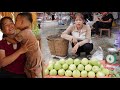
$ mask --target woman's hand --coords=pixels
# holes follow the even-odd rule
[[[74,45],[76,45],[78,41],[77,40],[73,35],[72,39],[72,43],[73,41]]]
[[[34,43],[30,44],[28,44],[28,40],[29,41],[28,39],[25,44],[23,46],[22,45],[20,49],[19,49],[21,54],[25,53],[29,51],[31,51],[31,49],[34,45]]]
[[[78,43],[72,48],[72,52],[74,55],[77,51],[79,46]]]

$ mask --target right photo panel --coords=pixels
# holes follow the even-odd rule
[[[120,48],[120,12],[37,12],[37,17],[38,25],[40,29],[41,43],[41,47],[43,58],[43,78],[119,78],[120,76],[120,54],[119,56]]]

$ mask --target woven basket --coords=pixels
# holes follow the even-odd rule
[[[56,34],[58,35],[52,35],[47,37],[48,43],[48,44],[50,51],[51,55],[55,55],[58,56],[63,57],[67,56],[68,52],[68,49],[69,41],[64,39],[59,36],[61,35]]]

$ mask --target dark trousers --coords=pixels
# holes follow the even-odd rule
[[[3,69],[0,69],[0,78],[27,78],[27,76],[23,74],[15,74],[7,71]]]
[[[52,20],[56,19],[55,18],[53,14],[52,16]]]
[[[83,45],[84,46],[79,47],[76,53],[78,55],[80,55],[81,52],[85,52],[86,54],[90,54],[90,53],[93,49],[93,44],[91,43],[87,43]],[[72,47],[74,47],[74,44],[72,42]]]
[[[105,29],[111,28],[112,24],[111,26],[111,23],[106,23],[97,21],[97,22],[93,24],[93,26],[95,29],[94,30],[96,34],[99,34],[99,28],[107,28]]]

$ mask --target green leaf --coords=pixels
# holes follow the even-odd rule
[[[40,30],[38,26],[38,23],[36,23],[33,27],[32,31],[35,35],[36,37],[40,35]]]

